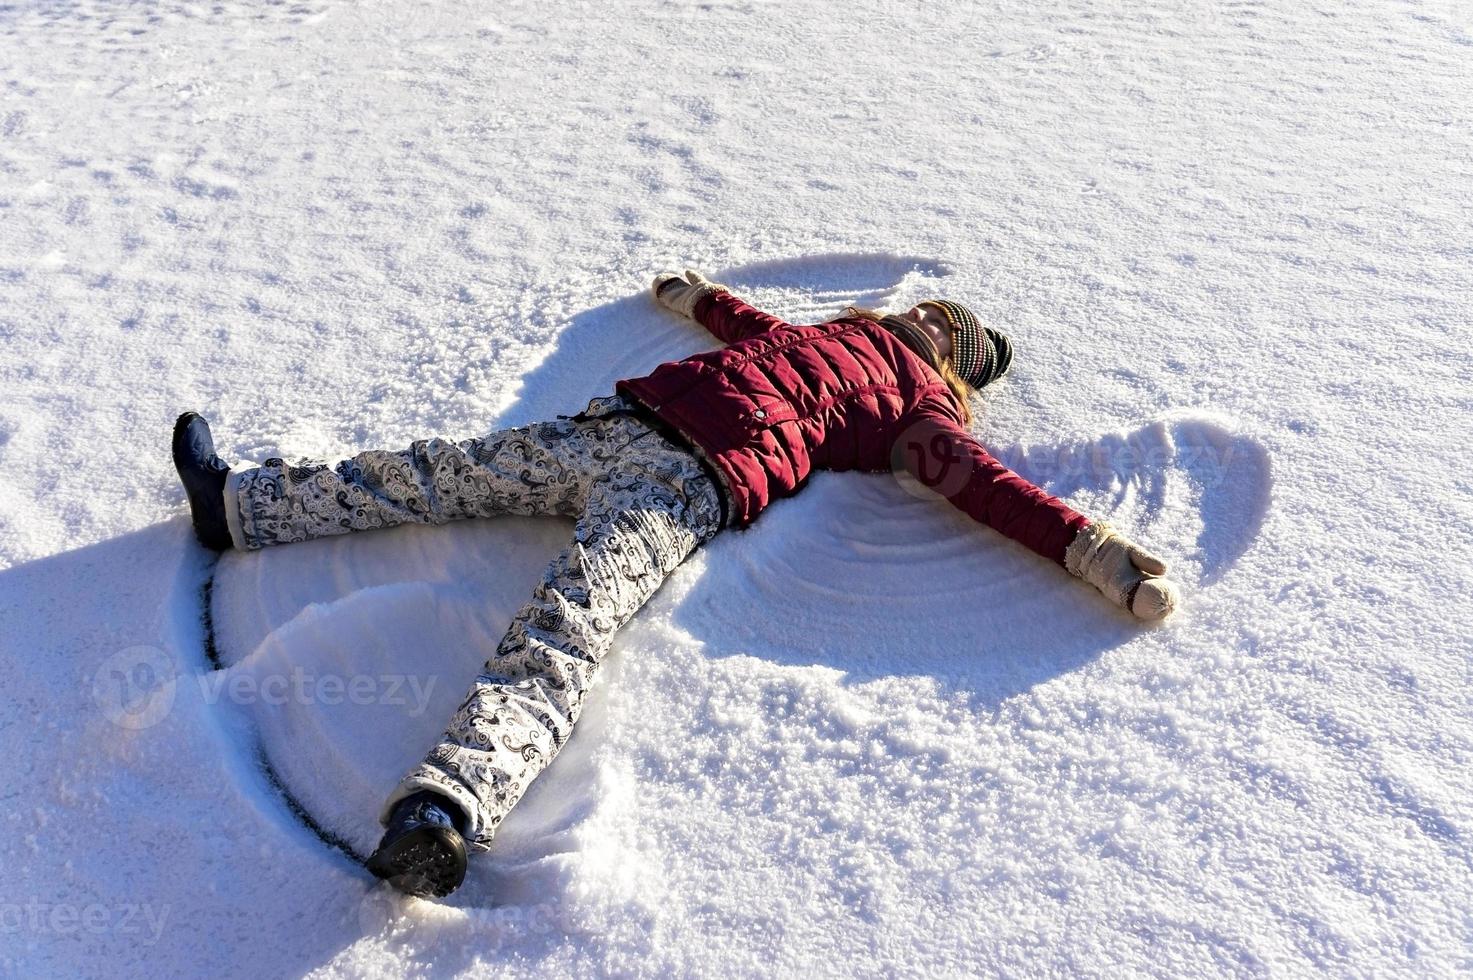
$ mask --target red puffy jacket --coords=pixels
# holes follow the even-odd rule
[[[796,326],[756,309],[730,293],[716,292],[697,303],[694,317],[729,346],[660,365],[648,376],[616,381],[615,391],[631,398],[696,452],[716,474],[725,496],[726,524],[748,527],[772,500],[796,494],[815,469],[889,471],[902,468],[978,521],[1063,565],[1065,549],[1088,519],[1002,465],[967,433],[950,387],[924,359],[885,326],[860,317]]]

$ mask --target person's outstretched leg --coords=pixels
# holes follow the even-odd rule
[[[234,469],[227,475],[224,491],[230,533],[234,546],[247,550],[411,522],[439,525],[455,519],[505,515],[574,517],[584,509],[594,460],[580,435],[580,415],[505,429],[457,442],[434,438],[414,441],[406,451],[368,450],[336,464],[304,460],[292,466],[280,458],[269,458],[260,466]]]
[[[579,520],[573,544],[550,564],[531,601],[522,608],[452,719],[441,741],[387,798],[379,819],[390,827],[386,842],[396,833],[390,822],[399,801],[427,790],[455,804],[463,820],[465,841],[472,850],[487,850],[498,825],[569,738],[592,679],[615,634],[660,586],[668,574],[721,528],[720,493],[695,458],[631,416],[619,416],[589,430],[589,437],[615,446],[628,439],[590,489],[587,509]],[[394,881],[393,867],[374,867],[375,872]]]

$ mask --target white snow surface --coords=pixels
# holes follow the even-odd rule
[[[0,845],[0,973],[31,976],[776,975],[1450,975],[1473,969],[1473,708],[1470,704],[1473,376],[1473,17],[1465,2],[852,2],[140,3],[22,0],[0,8],[0,706],[6,806]],[[616,381],[719,343],[650,301],[651,274],[690,265],[786,319],[815,323],[856,302],[895,309],[936,294],[965,302],[1016,342],[1013,372],[975,401],[977,437],[1028,477],[1167,556],[1186,592],[1185,610],[1161,627],[1140,626],[1081,583],[900,478],[820,472],[803,492],[696,552],[620,635],[571,742],[520,804],[459,892],[439,904],[390,893],[315,831],[371,849],[379,801],[428,746],[571,525],[523,518],[382,531],[215,559],[195,542],[167,447],[177,413],[201,410],[227,460],[334,459],[435,435],[458,438],[579,410]]]

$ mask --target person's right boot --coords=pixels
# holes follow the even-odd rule
[[[195,412],[189,411],[179,415],[174,428],[172,446],[173,460],[190,504],[194,531],[202,544],[216,551],[222,551],[234,547],[227,522],[223,492],[230,467],[216,454],[208,422]]]
[[[461,885],[467,871],[467,854],[463,836],[466,817],[456,805],[441,795],[428,791],[419,791],[398,802],[390,816],[386,831],[377,848],[365,864],[375,876],[388,881],[401,892],[421,897],[445,897]]]

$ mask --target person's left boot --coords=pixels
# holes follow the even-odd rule
[[[216,454],[208,422],[195,412],[189,411],[179,416],[174,427],[172,449],[174,463],[189,500],[194,531],[202,544],[216,551],[222,551],[233,547],[226,516],[223,492],[230,467]]]
[[[467,871],[467,854],[462,834],[466,818],[457,806],[441,795],[428,791],[420,791],[400,800],[390,815],[386,831],[377,848],[365,864],[375,876],[388,881],[401,892],[421,897],[445,897],[461,885]]]

